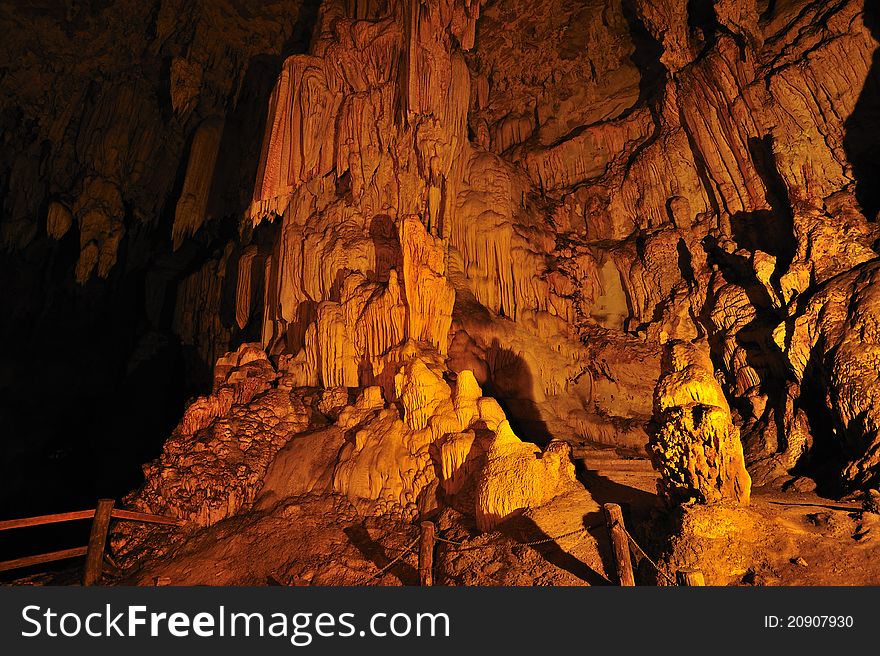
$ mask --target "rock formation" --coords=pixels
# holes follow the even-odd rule
[[[112,0],[108,2],[0,7],[2,78],[0,82],[0,248],[0,287],[4,289],[0,339],[20,345],[5,361],[0,390],[10,412],[20,417],[39,412],[42,422],[13,421],[22,447],[2,447],[10,485],[0,491],[4,506],[16,499],[35,506],[19,509],[24,514],[46,510],[79,479],[104,481],[111,497],[138,483],[134,461],[153,457],[180,416],[186,397],[207,391],[214,361],[241,343],[259,339],[258,319],[241,329],[229,309],[228,289],[236,284],[237,259],[247,246],[237,244],[237,222],[252,193],[266,102],[283,56],[307,48],[308,9],[298,0],[267,3],[163,0]],[[41,471],[54,444],[64,444],[63,477]],[[56,400],[39,411],[33,388]]]
[[[664,360],[664,372],[659,381],[655,396],[655,420],[658,424],[649,444],[652,460],[661,475],[658,485],[660,494],[673,503],[694,501],[712,503],[727,499],[743,504],[749,504],[751,481],[745,467],[739,431],[732,423],[730,410],[721,387],[715,378],[713,368],[706,345],[672,341],[668,346]]]
[[[393,379],[398,405],[386,403],[380,386],[365,387],[351,403],[347,393],[336,387],[318,395],[312,388],[292,387],[296,377],[275,370],[257,345],[245,345],[216,364],[214,392],[191,403],[159,459],[145,467],[146,485],[127,500],[133,507],[171,514],[207,527],[259,499],[262,504],[309,492],[339,493],[365,513],[414,519],[443,501],[475,517],[479,528],[488,531],[515,512],[538,507],[577,484],[568,446],[554,441],[544,451],[517,438],[496,400],[484,396],[471,371],[462,371],[453,387],[444,380],[442,367],[424,356],[410,355]]]
[[[785,351],[798,378],[802,380],[809,376],[815,376],[824,383],[825,402],[833,418],[834,439],[840,441],[848,462],[843,472],[844,480],[857,486],[876,485],[880,458],[880,428],[877,397],[880,392],[877,375],[880,352],[880,286],[880,269],[875,261],[852,269],[831,279],[814,294],[794,318],[779,325],[774,335],[781,349]]]
[[[846,1],[821,17],[816,3],[760,11],[754,3],[718,3],[702,12],[675,2],[587,2],[578,7],[548,0],[526,10],[510,0],[490,4],[449,0],[359,8],[330,0],[321,4],[309,52],[286,59],[271,96],[257,179],[243,234],[270,223],[277,232],[270,251],[252,246],[234,256],[236,324],[243,329],[262,305],[262,343],[291,387],[362,390],[335,422],[355,439],[342,446],[331,489],[397,513],[414,514],[440,463],[440,494],[467,505],[485,528],[517,507],[538,504],[572,477],[554,439],[571,437],[637,448],[649,441],[644,428],[653,413],[650,451],[663,477],[662,493],[671,500],[749,502],[751,468],[760,484],[782,485],[809,459],[814,427],[802,391],[821,386],[852,400],[837,411],[849,448],[860,454],[845,475],[856,483],[870,480],[873,429],[853,422],[873,407],[859,378],[835,379],[845,334],[819,311],[829,290],[873,258],[876,230],[866,218],[851,164],[858,148],[845,135],[858,118],[858,88],[870,72],[871,14]],[[199,131],[177,209],[175,236],[198,228],[205,167],[213,153],[208,122]],[[489,387],[507,411],[485,409],[447,380],[456,378],[467,388]],[[179,320],[193,334],[224,330],[205,325],[211,306]],[[827,335],[826,362],[803,349],[818,332]],[[210,272],[192,285],[222,302]],[[512,435],[524,431],[528,440],[551,446],[544,456]],[[535,489],[510,484],[518,475],[537,482]],[[63,208],[56,208],[53,231],[63,232]]]

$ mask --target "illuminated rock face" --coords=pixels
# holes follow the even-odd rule
[[[832,415],[836,440],[840,441],[850,462],[842,473],[846,483],[876,486],[880,461],[880,383],[877,375],[880,357],[880,268],[875,261],[858,266],[830,280],[820,291],[811,297],[797,317],[780,325],[774,335],[781,348],[785,350],[798,377],[815,376],[826,382],[826,402]]]
[[[409,340],[429,344],[442,355],[447,351],[455,293],[446,276],[450,231],[442,226],[454,200],[453,163],[460,161],[467,145],[466,118],[469,95],[468,72],[454,43],[469,44],[480,4],[447,3],[394,3],[392,15],[377,21],[352,21],[340,16],[344,8],[333,3],[323,4],[314,54],[291,57],[285,64],[271,99],[263,156],[251,211],[255,224],[275,213],[281,216],[281,237],[267,265],[266,312],[263,327],[264,342],[271,351],[296,354],[305,348],[309,327],[316,325],[313,347],[318,355],[318,370],[307,375],[322,386],[382,384],[389,392],[394,372],[385,373],[389,353]]]
[[[192,402],[158,460],[145,466],[146,485],[126,500],[135,507],[186,518],[202,525],[212,525],[256,501],[265,508],[289,496],[310,492],[345,494],[362,513],[413,519],[445,502],[475,516],[480,529],[489,530],[515,512],[536,507],[577,485],[567,445],[553,441],[544,451],[516,437],[496,400],[484,396],[471,371],[462,371],[453,385],[446,383],[438,356],[410,353],[394,378],[395,393],[401,404],[387,404],[378,386],[361,389],[353,403],[337,388],[318,395],[312,390],[290,388],[287,374],[276,371],[256,345],[246,345],[217,362],[214,393]]]
[[[402,417],[394,409],[384,408],[379,396],[377,416],[357,426],[354,443],[342,448],[334,475],[333,490],[348,495],[353,501],[376,500],[368,506],[373,512],[393,512],[412,517],[441,501],[455,506],[476,517],[478,528],[489,531],[513,512],[539,506],[577,483],[567,445],[553,443],[543,450],[516,437],[496,400],[484,396],[470,370],[460,372],[454,387],[443,381],[439,368],[430,366],[421,359],[413,359],[403,366],[394,381],[403,407]],[[346,428],[351,420],[345,412],[340,417],[341,427]]]
[[[855,399],[838,412],[851,444],[873,444],[872,429],[852,422],[873,404],[859,399],[868,382],[839,383],[832,365],[799,371],[800,342],[774,340],[776,325],[822,324],[800,300],[876,257],[863,177],[865,145],[852,140],[871,112],[859,94],[871,66],[871,16],[856,2],[843,2],[826,15],[809,3],[763,10],[751,2],[719,2],[700,10],[677,0],[570,4],[545,0],[527,8],[514,1],[400,1],[381,6],[322,2],[309,53],[287,59],[272,93],[247,230],[272,222],[279,233],[270,252],[245,250],[237,256],[235,317],[240,328],[247,324],[262,289],[262,342],[291,386],[380,389],[384,404],[334,474],[334,490],[399,509],[417,507],[433,450],[450,470],[441,483],[446,495],[463,494],[486,526],[497,509],[541,499],[540,487],[492,496],[509,487],[500,471],[533,469],[526,444],[506,453],[504,443],[444,411],[455,391],[443,378],[465,373],[503,402],[510,422],[531,442],[578,438],[641,449],[651,415],[658,424],[650,443],[669,499],[749,501],[748,464],[760,484],[780,484],[808,456],[814,439],[801,389],[819,384]],[[178,208],[175,235],[192,231],[212,142],[207,121]],[[861,455],[845,475],[851,481],[868,481],[872,457]],[[214,299],[222,295],[210,270],[192,286]],[[66,216],[55,207],[51,229],[62,235]],[[186,105],[186,69],[179,69],[179,104]],[[475,483],[482,470],[494,483],[486,489]],[[660,360],[665,347],[675,356],[661,372]],[[180,318],[189,327],[203,312]]]
[[[148,509],[187,519],[202,525],[209,525],[234,514],[242,507],[252,502],[262,485],[266,470],[278,450],[286,444],[291,434],[308,428],[313,414],[301,399],[274,385],[278,375],[259,346],[247,344],[217,361],[214,390],[209,396],[196,399],[187,409],[181,422],[166,443],[159,459],[144,466],[145,484],[138,492],[129,496],[127,502],[135,508]]]
[[[273,220],[280,235],[264,266],[263,342],[269,352],[289,359],[301,385],[381,387],[390,400],[395,396],[393,378],[410,342],[428,346],[444,357],[453,371],[470,370],[512,404],[517,419],[552,428],[528,437],[545,443],[557,433],[637,446],[647,439],[639,421],[650,416],[650,380],[645,381],[644,368],[657,369],[659,350],[622,334],[584,347],[577,327],[579,299],[588,296],[604,304],[595,313],[610,327],[621,329],[630,321],[630,305],[617,266],[608,257],[601,276],[594,256],[585,248],[556,255],[557,235],[524,168],[474,137],[475,103],[489,102],[486,78],[472,80],[470,56],[480,2],[449,1],[424,3],[400,2],[354,17],[342,3],[323,3],[310,54],[289,58],[273,91],[250,218],[255,226]],[[624,44],[611,55],[631,96],[637,92],[637,74],[628,59],[631,49]],[[577,75],[591,67],[587,60],[572,64],[566,84],[575,89]],[[548,144],[568,130],[563,125],[545,126]],[[604,91],[600,83],[586,93],[594,99]],[[598,369],[590,365],[597,356],[608,363]],[[617,33],[600,37],[616,44]],[[617,18],[613,28],[620,31],[625,20]],[[254,267],[244,267],[244,276],[254,276]],[[584,109],[572,99],[565,107]],[[251,289],[250,277],[237,287]],[[552,98],[542,113],[553,113]]]
[[[664,372],[659,381],[655,396],[655,421],[657,425],[649,445],[653,463],[660,473],[659,491],[669,502],[678,503],[694,500],[704,503],[732,500],[742,504],[749,504],[751,481],[745,467],[739,430],[732,424],[730,410],[723,391],[714,376],[714,370],[705,344],[673,342],[668,345],[664,362]]]
[[[522,442],[512,431],[508,422],[504,421],[498,427],[495,435],[489,442],[485,453],[486,462],[478,477],[476,495],[476,516],[478,528],[488,530],[517,510],[540,506],[567,489],[578,485],[573,464],[570,458],[570,448],[565,442],[552,441],[543,452],[532,444]]]

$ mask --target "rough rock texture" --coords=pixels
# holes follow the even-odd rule
[[[17,184],[4,197],[4,219],[0,225],[0,240],[6,248],[22,248],[40,236],[41,207],[51,200],[50,213],[72,212],[81,246],[75,276],[82,283],[95,273],[104,279],[116,262],[120,240],[127,231],[157,223],[169,197],[177,207],[172,230],[176,247],[206,220],[208,198],[227,114],[233,114],[254,57],[280,52],[293,35],[299,7],[297,2],[264,3],[258,12],[234,2],[181,2],[174,0],[135,2],[119,0],[103,5],[48,9],[5,7],[0,18],[5,26],[17,25],[3,42],[2,61],[15,63],[0,87],[6,140],[2,173]],[[179,164],[185,172],[181,191],[174,189]],[[27,168],[39,165],[43,174],[29,177]],[[169,79],[161,80],[163,65]]]
[[[509,407],[512,422],[540,444],[571,433],[599,441],[641,444],[646,439],[640,423],[651,414],[643,368],[657,361],[657,350],[638,342],[639,365],[628,370],[628,337],[598,338],[585,350],[578,333],[574,302],[584,284],[590,291],[599,287],[593,255],[567,250],[554,259],[558,233],[523,169],[497,153],[506,149],[472,139],[479,95],[489,93],[486,79],[473,77],[473,28],[480,15],[480,2],[393,3],[367,20],[356,20],[340,3],[323,3],[311,54],[289,58],[272,94],[262,159],[250,213],[254,223],[280,222],[278,242],[265,267],[263,341],[270,353],[291,354],[306,385],[381,386],[390,399],[395,395],[391,380],[408,340],[431,344],[455,372],[468,369]],[[553,125],[552,113],[583,108],[583,98],[573,96],[561,107],[551,91],[542,110],[548,144],[569,131]],[[619,66],[623,98],[637,94],[637,72],[627,57],[633,48],[620,41],[611,59]],[[627,316],[623,289],[613,274],[596,316]],[[624,20],[617,17],[612,35],[584,9],[564,20],[594,22],[585,32],[618,41]],[[578,78],[591,64],[575,57],[566,75],[565,88],[580,89]],[[599,98],[606,88],[597,81],[586,97]],[[574,58],[581,36],[564,46]],[[575,115],[572,123],[604,117]],[[515,94],[523,95],[528,87],[517,83]]]
[[[478,475],[476,495],[476,510],[477,526],[482,530],[488,530],[517,510],[540,506],[569,487],[577,485],[574,466],[570,458],[570,448],[564,443],[556,441],[550,443],[543,452],[536,446],[523,442],[513,434],[508,423],[504,422],[500,425],[485,451],[485,465]]]
[[[730,410],[721,387],[715,378],[706,343],[670,342],[664,360],[664,373],[659,380],[655,398],[655,420],[657,424],[649,445],[653,462],[661,475],[658,484],[660,494],[673,503],[694,501],[712,503],[727,499],[743,504],[749,504],[751,481],[745,467],[739,431],[731,422]]]
[[[598,441],[635,445],[646,438],[639,428],[652,412],[648,400],[659,372],[659,345],[669,339],[708,338],[714,366],[720,370],[761,482],[779,481],[796,466],[811,440],[795,381],[771,336],[776,324],[813,285],[870,258],[876,232],[862,213],[867,185],[851,165],[870,144],[853,142],[848,133],[871,120],[857,91],[869,77],[872,11],[846,1],[823,13],[819,2],[759,9],[755,4],[720,3],[702,10],[676,2],[559,4],[549,0],[527,10],[503,0],[484,8],[454,3],[395,3],[369,20],[335,20],[345,9],[325,2],[311,55],[289,59],[276,87],[251,214],[255,221],[280,215],[282,236],[267,273],[265,345],[291,354],[330,351],[352,359],[328,384],[374,384],[375,352],[345,345],[346,319],[322,303],[351,303],[352,275],[388,289],[372,295],[368,341],[387,351],[403,338],[396,318],[401,255],[392,227],[418,216],[427,232],[445,240],[445,273],[456,290],[449,366],[471,368],[482,385],[490,384],[539,441],[567,431]],[[519,374],[492,370],[496,352],[521,363]],[[425,91],[426,80],[447,93],[432,96]],[[317,344],[306,341],[312,322],[317,324]],[[474,19],[481,25],[474,43],[468,35]],[[316,242],[317,259],[301,247]],[[549,354],[536,342],[555,341]]]
[[[347,499],[338,495],[308,494],[290,497],[270,508],[241,513],[214,526],[173,533],[163,532],[142,560],[126,571],[122,585],[154,585],[159,576],[174,585],[410,585],[419,585],[417,551],[403,552],[418,536],[418,528],[389,518],[363,517]],[[584,564],[576,570],[565,559],[546,557],[547,546],[525,547],[521,545],[541,534],[529,516],[508,531],[492,531],[472,538],[473,521],[447,508],[439,519],[439,529],[456,538],[466,540],[470,549],[461,551],[438,547],[436,557],[436,585],[577,585],[606,583],[603,555],[592,535],[571,536],[554,546],[558,553]],[[117,535],[113,543],[118,553],[135,546],[129,536]]]
[[[575,480],[561,437],[640,447],[649,440],[644,428],[653,414],[650,448],[667,500],[749,503],[752,470],[759,484],[781,486],[808,463],[820,421],[809,406],[815,388],[826,390],[851,455],[845,479],[870,483],[874,466],[873,382],[858,373],[872,367],[854,356],[870,339],[873,244],[876,238],[864,144],[850,137],[871,119],[870,89],[873,8],[846,1],[824,10],[820,3],[799,2],[761,8],[755,3],[603,2],[562,3],[548,0],[527,8],[508,0],[487,4],[453,0],[360,7],[330,0],[321,3],[309,52],[286,59],[271,95],[257,178],[243,232],[271,225],[275,236],[270,249],[250,247],[238,260],[235,312],[239,327],[262,305],[262,343],[290,388],[325,388],[321,404],[334,428],[310,432],[291,444],[272,479],[276,497],[320,489],[345,495],[366,512],[414,517],[440,500],[473,515],[484,530],[521,508],[539,506]],[[185,179],[174,234],[191,232],[190,208],[201,206],[202,177],[197,166]],[[211,331],[207,309],[180,317],[194,335]],[[183,426],[227,402],[219,395],[190,407]],[[198,131],[199,163],[212,157],[211,125]],[[847,317],[828,310],[836,289],[853,297]],[[208,297],[222,294],[207,271],[192,286]],[[52,232],[63,234],[66,215],[55,208]]]
[[[880,383],[877,375],[880,357],[880,264],[869,262],[831,279],[813,295],[794,319],[780,325],[774,334],[780,348],[784,349],[798,378],[815,376],[824,382],[825,401],[833,417],[834,438],[842,443],[848,463],[843,472],[845,481],[861,486],[877,484],[878,466],[880,462]]]
[[[126,500],[133,507],[183,518],[207,526],[234,514],[243,506],[250,504],[261,487],[266,470],[278,451],[292,436],[308,427],[314,413],[302,398],[274,385],[277,375],[261,348],[245,344],[239,351],[220,360],[215,370],[215,388],[211,395],[198,398],[188,407],[180,424],[165,445],[160,459],[143,467],[146,482],[143,488]]]
[[[771,519],[755,510],[732,503],[720,503],[707,506],[697,504],[682,508],[675,520],[677,524],[667,560],[669,573],[688,568],[700,570],[704,575],[707,585],[718,586],[740,584],[747,580],[750,572],[754,577],[755,570],[769,569],[765,563],[775,559],[782,560],[797,552],[794,545],[794,539],[797,535],[786,534],[774,527]]]
[[[484,396],[471,371],[460,372],[456,385],[445,382],[441,366],[424,357],[408,357],[393,379],[398,404],[386,403],[380,386],[365,387],[350,404],[348,394],[336,387],[321,393],[312,388],[293,387],[296,377],[274,369],[260,347],[247,344],[217,362],[213,394],[193,401],[158,460],[145,466],[146,484],[126,500],[133,507],[184,518],[206,527],[250,507],[259,496],[259,507],[268,507],[289,497],[309,493],[339,493],[366,515],[388,515],[412,519],[435,508],[441,500],[476,518],[478,527],[488,531],[515,512],[536,507],[577,486],[568,446],[554,441],[544,450],[519,440],[495,399]]]

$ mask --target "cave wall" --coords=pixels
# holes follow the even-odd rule
[[[450,377],[469,369],[486,394],[496,398],[519,436],[540,443],[559,436],[641,448],[645,443],[665,343],[705,339],[756,482],[776,481],[808,462],[813,440],[831,443],[846,458],[866,463],[848,477],[865,482],[879,423],[853,420],[874,414],[872,383],[841,385],[859,350],[834,350],[845,338],[825,309],[836,295],[820,292],[829,284],[871,289],[859,273],[877,256],[877,5],[872,1],[747,0],[411,1],[132,3],[121,0],[57,8],[4,9],[0,101],[4,148],[0,163],[4,343],[20,346],[4,363],[5,414],[16,430],[42,435],[33,446],[45,457],[75,408],[85,408],[78,432],[107,435],[93,450],[113,461],[112,423],[125,425],[131,398],[162,392],[140,407],[169,407],[169,428],[194,381],[209,380],[213,362],[243,341],[260,341],[280,369],[299,386],[379,386],[393,399],[395,371],[415,354],[440,356]],[[19,401],[38,386],[50,401],[52,427],[35,428]],[[848,317],[872,341],[869,299]],[[156,368],[137,388],[118,384],[146,365]],[[98,431],[93,416],[114,417]]]
[[[871,169],[875,35],[873,2],[618,2],[498,2],[378,3],[358,16],[343,2],[324,2],[310,53],[288,59],[273,93],[249,221],[279,225],[280,239],[266,261],[263,342],[270,352],[292,356],[306,384],[363,386],[379,382],[401,343],[417,337],[397,329],[387,294],[398,283],[385,277],[401,268],[393,226],[414,215],[445,251],[444,275],[457,291],[447,351],[452,370],[471,368],[534,440],[563,434],[630,446],[643,445],[663,343],[706,339],[746,443],[746,454],[759,482],[778,480],[801,463],[812,439],[788,441],[788,432],[807,423],[798,375],[773,334],[823,282],[877,256]],[[434,333],[429,340],[446,356],[444,340]],[[814,417],[814,432],[825,429],[825,417]],[[402,293],[404,311],[419,313]]]
[[[4,289],[0,336],[5,345],[0,383],[0,419],[4,423],[2,499],[14,494],[31,509],[58,509],[60,490],[72,489],[90,501],[95,494],[118,495],[139,481],[139,463],[154,456],[182,411],[186,396],[209,386],[213,361],[255,329],[235,322],[223,277],[242,251],[237,218],[248,203],[256,169],[267,98],[284,56],[305,49],[315,12],[302,2],[199,2],[114,0],[77,3],[19,3],[0,7],[0,131],[4,146],[0,155],[0,288]],[[76,495],[62,503],[81,503]]]

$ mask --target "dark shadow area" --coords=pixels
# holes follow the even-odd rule
[[[651,34],[639,16],[632,0],[624,0],[622,7],[623,14],[628,25],[634,48],[631,60],[640,73],[639,98],[629,111],[648,105],[654,126],[652,134],[634,149],[628,158],[627,167],[631,166],[644,150],[657,141],[662,133],[662,123],[659,110],[666,81],[669,75],[668,70],[660,60],[665,48]]]
[[[566,551],[555,540],[521,548],[531,548],[538,552],[546,561],[584,581],[591,586],[603,586],[614,585],[608,579]],[[521,544],[540,541],[553,537],[548,535],[530,518],[523,515],[516,515],[505,521],[498,529],[503,535]],[[605,570],[613,571],[613,564],[609,565],[611,556],[610,545],[608,541],[601,512],[588,513],[583,518],[583,526],[597,541]],[[563,544],[576,544],[577,537],[568,537]]]
[[[376,256],[376,270],[367,272],[371,280],[388,284],[391,268],[401,272],[402,258],[402,251],[396,228],[391,217],[386,214],[377,214],[370,220],[369,233],[374,245]],[[402,285],[404,281],[397,281]]]
[[[249,61],[237,103],[225,117],[218,154],[207,205],[207,221],[214,217],[231,216],[240,217],[248,207],[252,199],[254,181],[259,167],[269,99],[283,62],[280,57],[262,55],[253,58]]]
[[[379,571],[387,566],[401,554],[396,551],[387,554],[385,547],[371,537],[365,527],[361,525],[356,525],[347,528],[343,531],[352,543],[366,559],[371,561]],[[403,585],[414,586],[419,585],[419,574],[417,570],[402,559],[389,568],[388,573],[396,577]],[[374,583],[381,579],[373,579]]]
[[[765,8],[762,12],[759,18],[759,22],[765,22],[771,20],[774,16],[776,8],[777,2],[776,0],[768,0]]]
[[[482,419],[467,429],[475,434],[467,454],[462,462],[452,472],[443,472],[443,448],[435,442],[430,445],[429,450],[437,481],[445,481],[436,487],[435,498],[439,505],[453,508],[466,517],[473,516],[476,505],[476,497],[477,473],[482,470],[486,463],[486,447],[494,437],[494,433],[488,428]]]
[[[843,441],[836,431],[836,423],[828,406],[828,397],[821,359],[820,349],[813,349],[804,372],[800,398],[801,408],[805,411],[813,439],[813,443],[806,457],[795,470],[795,474],[811,478],[817,482],[816,494],[826,498],[840,498],[846,491],[842,483],[841,474],[848,461],[846,450]]]
[[[320,2],[308,0],[283,53],[251,59],[235,99],[228,106],[204,225],[174,251],[171,236],[176,204],[183,185],[194,128],[202,117],[194,115],[185,127],[171,125],[169,57],[141,61],[145,77],[140,83],[169,128],[153,137],[159,144],[151,165],[168,167],[168,184],[149,199],[125,196],[124,235],[119,245],[117,260],[104,280],[94,275],[81,286],[74,278],[81,238],[76,224],[57,242],[46,234],[48,195],[39,210],[38,232],[28,245],[0,256],[0,285],[4,298],[4,312],[0,320],[0,340],[9,347],[0,366],[0,419],[4,438],[0,443],[0,519],[93,508],[99,497],[118,499],[143,483],[141,465],[159,456],[163,444],[180,419],[187,399],[210,390],[213,360],[204,353],[223,344],[222,335],[199,335],[200,344],[186,343],[174,322],[182,284],[190,275],[227,257],[230,264],[222,284],[220,321],[232,347],[259,338],[263,277],[255,276],[250,315],[244,329],[235,323],[235,272],[240,251],[253,243],[264,256],[273,248],[278,230],[270,224],[248,231],[239,242],[238,221],[250,199],[259,157],[268,99],[285,55],[307,51]],[[88,522],[11,532],[0,540],[0,560],[86,544]],[[17,194],[5,154],[0,160],[0,210],[5,211]],[[83,123],[95,119],[90,113],[116,87],[94,83],[85,93]],[[79,181],[72,175],[70,180],[55,180],[57,198],[69,206],[76,197]],[[39,167],[50,169],[49,143],[31,144],[22,143],[39,156]],[[17,109],[3,109],[4,123]],[[76,141],[77,134],[64,134],[64,139]],[[78,147],[65,142],[56,149]]]
[[[797,242],[794,233],[793,215],[786,187],[776,165],[772,136],[748,140],[751,158],[766,190],[765,200],[771,209],[737,213],[731,217],[731,237],[739,250],[729,254],[714,237],[705,238],[703,244],[709,263],[717,265],[727,280],[742,287],[756,312],[756,317],[736,334],[737,344],[745,350],[747,363],[758,373],[761,393],[768,397],[768,410],[776,421],[778,449],[784,450],[788,442],[784,431],[785,401],[785,387],[791,376],[785,357],[773,340],[773,332],[785,315],[767,288],[758,278],[749,256],[739,252],[744,251],[750,254],[761,251],[776,258],[775,268],[769,282],[774,294],[779,295],[779,280],[788,269],[796,254]],[[724,370],[724,335],[709,335],[711,357],[717,368]],[[746,418],[752,413],[749,405],[744,399],[729,399],[731,406]],[[748,444],[752,434],[745,430],[743,437],[747,453],[751,452]],[[710,290],[704,308],[714,307],[715,303]],[[711,320],[704,310],[703,325],[711,326]],[[762,424],[758,421],[754,435],[758,439]],[[728,376],[727,384],[733,387],[737,382]]]
[[[658,538],[667,535],[654,518],[663,507],[659,496],[615,481],[588,467],[586,460],[577,458],[575,464],[578,480],[582,482],[596,503],[601,506],[606,503],[615,503],[621,506],[625,525],[628,531],[641,542],[643,547],[650,548],[658,543]],[[612,555],[602,512],[597,514],[601,525],[594,534],[597,538],[605,570],[613,573],[616,566]],[[635,575],[637,584],[657,584],[657,574],[645,559],[636,559]],[[615,449],[621,460],[627,456]]]
[[[679,238],[677,245],[678,263],[678,267],[684,280],[688,283],[689,287],[693,287],[696,281],[692,261],[692,256],[683,238]]]
[[[534,443],[543,448],[554,438],[542,417],[533,395],[535,380],[528,364],[519,354],[508,348],[502,346],[497,339],[493,339],[492,345],[485,351],[489,378],[483,385],[484,395],[495,398],[504,411],[513,431],[521,440]]]
[[[843,144],[855,181],[855,195],[869,221],[876,220],[880,205],[880,131],[878,127],[880,123],[880,49],[876,49],[872,56],[872,63],[853,111],[844,124],[845,132]],[[865,0],[863,20],[875,40],[880,42],[880,0]]]
[[[632,0],[623,0],[622,5],[623,16],[627,22],[634,49],[630,59],[639,71],[640,75],[639,89],[641,93],[635,107],[639,107],[655,99],[658,93],[662,90],[668,75],[668,71],[660,59],[664,51],[663,46],[651,34],[639,16]]]
[[[773,152],[773,138],[769,135],[761,139],[753,137],[749,139],[749,149],[752,161],[766,189],[765,199],[771,210],[736,214],[731,219],[732,236],[738,247],[752,252],[759,250],[776,257],[776,268],[770,282],[778,286],[779,279],[788,269],[796,254],[797,248],[797,240],[794,233],[794,218],[786,186],[778,170]]]
[[[577,478],[582,482],[592,497],[600,506],[605,503],[616,503],[633,512],[632,520],[638,520],[644,517],[653,509],[658,507],[660,503],[659,497],[655,494],[619,483],[589,468],[583,459],[577,459],[575,465]]]
[[[814,507],[847,512],[858,511],[862,509],[861,504],[854,504],[851,506],[842,506],[829,504],[813,503],[784,502],[776,501],[767,501],[771,505],[787,506],[808,507]]]
[[[748,43],[744,35],[733,31],[728,27],[719,22],[715,10],[715,0],[688,0],[687,7],[687,16],[690,46],[697,60],[711,50],[721,36],[732,38],[739,50],[741,60],[745,60]]]
[[[687,0],[687,21],[690,34],[691,44],[695,52],[701,54],[712,47],[721,28],[716,17],[713,0]]]
[[[756,312],[755,318],[736,333],[737,344],[745,351],[747,364],[757,372],[760,383],[760,393],[767,396],[767,407],[763,415],[743,427],[742,436],[748,465],[770,456],[764,442],[763,434],[771,420],[776,428],[776,453],[784,452],[788,445],[786,430],[786,388],[792,377],[787,360],[773,339],[773,331],[788,315],[778,307],[779,302],[758,278],[749,256],[738,252],[728,253],[710,238],[703,242],[710,262],[717,265],[728,280],[742,286]],[[761,138],[750,138],[748,143],[752,162],[765,187],[765,200],[770,209],[739,213],[731,217],[731,236],[737,248],[749,254],[761,251],[776,258],[775,268],[768,282],[775,295],[780,296],[780,279],[787,271],[797,253],[797,242],[794,232],[794,216],[786,186],[778,170],[774,154],[772,135]],[[831,434],[824,399],[815,395],[824,393],[811,387],[810,381],[806,378],[794,410],[805,409],[815,442],[808,458],[797,466],[792,475],[806,475],[817,480],[821,491],[827,493],[836,485],[839,457],[825,438]],[[723,362],[725,347],[722,336],[709,336],[711,353],[716,366]],[[751,417],[752,409],[745,399],[728,399],[742,417]],[[736,385],[736,381],[728,378],[728,386]],[[711,298],[704,307],[712,307]]]
[[[94,507],[97,497],[117,498],[141,483],[141,464],[158,455],[162,442],[179,419],[187,393],[184,358],[177,338],[165,327],[154,325],[146,315],[145,272],[141,269],[128,270],[126,253],[142,235],[133,231],[120,248],[120,261],[106,280],[93,279],[80,287],[72,278],[71,269],[79,253],[75,235],[56,244],[38,240],[23,252],[6,255],[0,262],[0,277],[10,294],[0,332],[3,343],[16,345],[6,353],[0,374],[0,417],[5,437],[0,448],[2,467],[0,490],[0,517],[10,518]],[[25,555],[82,544],[81,530],[60,525],[47,530],[45,548],[40,533],[14,531],[0,542],[0,558]],[[69,541],[59,538],[69,533]]]

